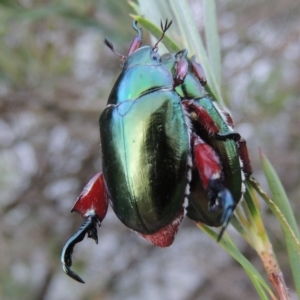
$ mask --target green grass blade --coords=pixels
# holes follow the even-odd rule
[[[140,14],[141,14],[140,8],[138,4],[133,1],[128,1],[128,3],[132,8],[135,12],[135,13]]]
[[[160,20],[163,20],[169,17],[168,15],[165,15],[165,9],[163,9],[159,6],[161,1],[154,1],[144,0],[140,0],[138,1],[139,5],[139,8],[141,15],[145,18],[158,25],[159,23],[160,25]]]
[[[261,299],[269,299],[268,294],[267,296],[266,291],[271,297],[275,298],[273,293],[265,280],[261,275],[255,268],[242,254],[236,247],[231,239],[225,234],[224,238],[219,242],[220,246],[225,250],[238,262],[239,262],[249,276],[250,279],[253,283]],[[199,223],[197,225],[207,234],[216,240],[218,235],[211,229],[207,226]]]
[[[215,78],[217,86],[221,88],[221,56],[219,36],[218,32],[217,21],[215,1],[209,0],[204,0],[203,3],[205,32],[206,44],[208,55],[209,63]]]
[[[261,160],[263,169],[268,182],[269,187],[271,191],[276,207],[268,202],[272,206],[269,205],[273,212],[276,216],[281,224],[288,252],[291,267],[298,296],[300,299],[300,266],[299,237],[299,233],[296,221],[288,199],[283,187],[280,181],[276,172],[269,161],[266,157],[261,150]],[[279,210],[283,216],[277,211],[276,206]]]
[[[159,27],[158,27],[150,21],[142,17],[135,15],[131,15],[135,20],[139,22],[140,26],[141,25],[151,33],[154,37],[158,39],[161,36],[162,32],[161,28]],[[181,49],[180,48],[168,35],[165,35],[164,40],[163,38],[162,42],[168,50],[168,51],[173,52],[177,52]]]
[[[191,14],[189,6],[185,0],[173,0],[171,7],[175,16],[176,22],[178,23],[180,30],[180,34],[182,37],[183,43],[189,52],[189,55],[196,54],[203,68],[206,75],[208,84],[207,88],[214,98],[222,104],[220,105],[224,104],[221,93],[220,86],[218,86],[215,76],[209,62],[203,43],[199,34],[196,27],[195,23]]]

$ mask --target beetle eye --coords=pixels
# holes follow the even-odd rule
[[[155,51],[154,50],[151,54],[151,59],[155,61],[160,61],[161,59],[159,54]]]

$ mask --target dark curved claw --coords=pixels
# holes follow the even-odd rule
[[[62,267],[64,272],[69,276],[75,280],[81,283],[85,283],[81,278],[81,277],[76,274],[76,273],[69,268],[71,267],[65,264],[63,264]]]
[[[226,133],[216,133],[216,139],[220,140],[225,141],[228,139],[230,139],[236,141],[240,140],[241,137],[239,133],[232,131],[234,132]]]
[[[97,244],[98,242],[97,227],[97,223],[100,227],[100,222],[98,217],[94,214],[87,217],[87,218],[76,233],[68,239],[63,248],[61,255],[61,259],[62,267],[65,273],[72,278],[77,281],[83,283],[85,283],[76,273],[72,271],[70,267],[72,266],[72,255],[75,245],[83,240],[87,233],[88,237],[94,239]]]
[[[229,190],[225,189],[218,194],[218,198],[220,199],[222,204],[223,214],[221,219],[222,227],[217,239],[217,241],[218,243],[221,239],[225,230],[227,227],[230,221],[232,215],[236,206],[233,198]]]
[[[213,212],[214,211],[221,210],[222,212],[222,217],[220,221],[221,221],[222,227],[217,239],[217,243],[218,242],[222,239],[223,234],[229,223],[232,215],[236,206],[236,204],[232,196],[231,192],[222,185],[218,179],[214,180],[211,180],[210,184],[211,192],[212,199],[216,199],[213,202],[209,203],[209,210]]]

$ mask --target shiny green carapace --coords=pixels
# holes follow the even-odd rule
[[[130,228],[141,233],[153,233],[170,223],[174,218],[183,204],[187,182],[187,163],[189,151],[189,138],[180,98],[174,91],[161,89],[145,94],[134,100],[124,100],[115,105],[109,105],[102,114],[100,118],[100,132],[102,148],[103,172],[108,192],[112,206],[116,214],[123,223]]]
[[[187,176],[188,169],[187,164],[189,153],[189,135],[184,112],[180,96],[173,90],[173,77],[171,72],[163,65],[155,47],[145,46],[135,50],[124,62],[122,71],[113,88],[108,100],[107,107],[102,114],[99,121],[103,164],[103,173],[112,207],[120,220],[131,229],[144,234],[151,234],[172,222],[182,207],[185,196],[185,190],[188,183]]]

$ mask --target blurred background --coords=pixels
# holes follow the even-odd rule
[[[99,231],[99,246],[88,238],[76,247],[74,255],[74,269],[87,282],[84,286],[65,276],[61,268],[60,252],[66,240],[83,223],[79,215],[69,213],[84,184],[101,168],[98,118],[106,103],[108,95],[120,71],[120,62],[103,43],[104,36],[110,39],[119,53],[126,53],[134,34],[129,13],[134,13],[126,1],[110,0],[87,0],[83,1],[65,0],[0,0],[0,188],[1,222],[0,245],[0,300],[19,299],[44,300],[157,299],[186,300],[203,299],[257,299],[257,295],[243,269],[225,252],[188,220],[184,221],[172,247],[165,249],[155,248],[125,227],[110,210]],[[223,64],[223,93],[236,124],[236,128],[247,141],[255,176],[267,190],[260,166],[258,148],[264,151],[278,172],[287,191],[297,218],[299,217],[300,127],[300,6],[297,0],[250,0],[246,1],[216,0]],[[292,296],[294,288],[279,226],[262,202],[265,223]],[[257,256],[230,227],[228,232],[233,236],[246,256],[264,273]],[[202,2],[190,0],[190,5],[201,34],[203,30]]]

